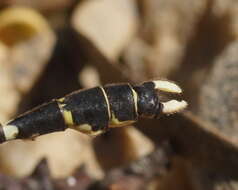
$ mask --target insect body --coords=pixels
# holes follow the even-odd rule
[[[24,114],[9,122],[0,129],[0,142],[16,139],[26,139],[53,132],[62,131],[68,128],[72,128],[84,133],[91,135],[97,135],[106,131],[110,128],[115,127],[125,126],[137,121],[138,117],[158,118],[162,114],[169,114],[180,111],[186,107],[187,103],[184,101],[171,100],[167,102],[161,102],[159,98],[158,90],[173,93],[181,93],[182,91],[175,83],[158,80],[146,82],[140,85],[120,84],[113,84],[102,87],[97,87],[89,89],[76,91],[60,99],[55,99],[48,103],[42,105]]]

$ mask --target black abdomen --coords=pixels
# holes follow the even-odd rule
[[[19,130],[19,135],[18,133],[17,138],[29,138],[57,131],[61,131],[65,130],[67,126],[66,126],[60,110],[56,101],[54,100],[50,102],[42,105],[32,110],[21,115],[12,121],[9,122],[8,125],[12,125],[17,126]]]
[[[132,87],[128,84],[123,84],[119,85],[109,85],[105,87],[104,87],[109,103],[111,115],[111,120],[110,124],[115,125],[119,125],[125,123],[123,122],[132,121],[136,121],[137,119],[137,109],[136,111],[137,104],[136,99],[138,99],[134,97],[137,95],[133,93],[133,91]]]
[[[92,128],[93,131],[99,130],[104,128],[108,126],[109,118],[108,110],[108,106],[105,97],[101,88],[99,87],[98,87],[90,89],[76,92],[65,97],[63,101],[63,104],[65,104],[64,109],[67,110],[71,111],[74,125],[90,124],[89,125],[93,127]]]

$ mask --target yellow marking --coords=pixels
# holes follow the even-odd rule
[[[138,115],[138,97],[137,93],[129,83],[130,90],[131,89],[132,90],[134,103],[136,115]]]
[[[64,99],[65,98],[62,98],[57,100],[58,104],[59,107],[63,117],[66,125],[70,126],[74,125],[73,117],[71,111],[64,109],[64,106],[67,105],[63,103]]]
[[[19,132],[19,128],[18,130],[17,126],[13,125],[5,125],[7,126],[3,126],[3,130],[6,140],[12,140],[16,138]]]
[[[94,137],[104,132],[103,130],[94,131],[92,130],[92,126],[88,124],[81,124],[83,125],[79,125],[73,128],[74,129],[78,131],[91,136]]]
[[[57,102],[63,103],[65,99],[64,97],[61,98],[56,100],[59,101]]]
[[[63,110],[63,114],[62,112],[63,116],[64,119],[66,124],[70,126],[74,125],[73,119],[71,111],[65,110]]]
[[[113,112],[112,114],[112,118],[111,118],[109,126],[112,127],[119,127],[126,126],[135,122],[136,121],[127,120],[129,121],[119,121],[115,116]]]
[[[92,131],[92,126],[88,124],[84,124],[76,126],[76,130],[77,129],[83,132],[87,132],[87,133],[91,131]]]
[[[105,98],[105,100],[107,104],[107,108],[108,112],[109,120],[111,119],[111,114],[109,101],[106,93],[103,87],[100,87],[100,88],[102,91]]]
[[[92,137],[95,137],[105,132],[104,130],[100,130],[96,131],[93,131],[89,134],[88,135]]]

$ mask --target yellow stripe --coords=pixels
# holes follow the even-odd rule
[[[105,98],[106,104],[107,102],[107,109],[108,107],[107,111],[108,109],[109,122],[111,119],[111,114],[109,101],[106,93],[103,87],[100,86],[100,88],[102,91]]]
[[[131,90],[132,90],[134,102],[135,110],[137,117],[138,115],[138,103],[137,105],[138,101],[138,94],[137,93],[130,84],[128,84]]]
[[[71,111],[64,109],[65,104],[63,103],[63,99],[58,99],[57,102],[63,117],[66,125],[71,126],[75,125],[74,124],[73,117]]]
[[[71,126],[74,125],[73,119],[71,111],[63,110],[63,116],[66,124]]]
[[[112,117],[109,123],[109,126],[112,127],[120,127],[129,125],[135,122],[135,121],[128,120],[126,121],[120,121],[115,117],[114,113],[112,113]]]

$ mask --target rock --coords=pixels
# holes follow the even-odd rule
[[[128,44],[131,39],[135,34],[137,30],[138,24],[138,19],[136,9],[136,5],[134,0],[103,0],[97,1],[93,0],[89,0],[81,3],[75,11],[72,18],[72,24],[75,29],[93,41],[93,42],[106,57],[113,60],[117,58],[120,54],[124,47]]]

